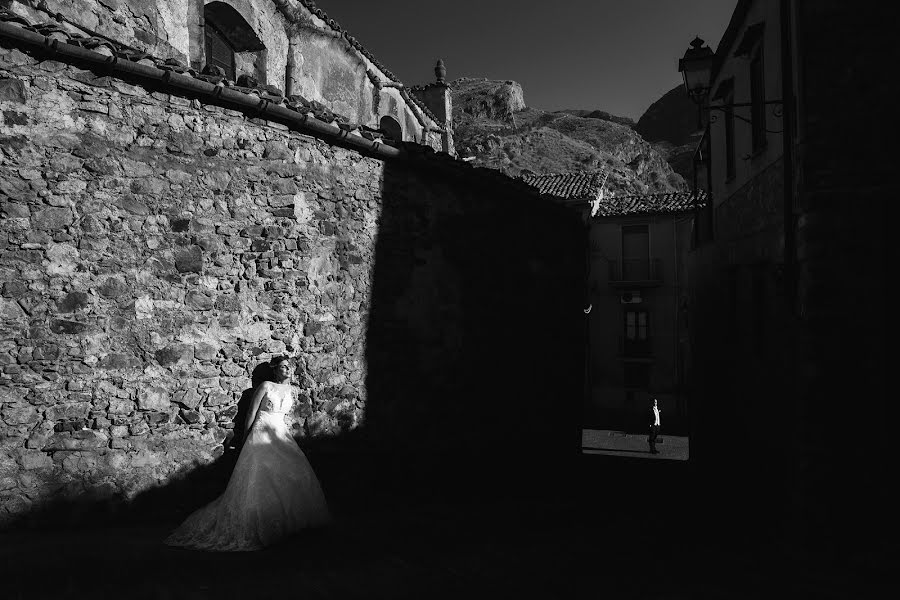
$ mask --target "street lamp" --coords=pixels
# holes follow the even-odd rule
[[[756,104],[765,105],[775,105],[774,113],[776,117],[782,117],[782,100],[759,100],[755,102],[743,103],[733,103],[710,105],[708,100],[711,89],[711,82],[712,70],[715,54],[698,35],[691,41],[691,46],[679,61],[679,71],[683,76],[685,89],[691,99],[698,107],[698,129],[703,129],[702,116],[704,108],[709,111],[718,110],[723,112],[737,107],[750,107]],[[737,119],[749,122],[744,118],[734,114]],[[779,130],[772,133],[781,133]],[[714,117],[710,120],[715,121]]]
[[[685,89],[691,99],[698,107],[698,128],[703,128],[702,115],[704,109],[710,113],[716,109],[731,117],[765,129],[764,118],[758,125],[742,116],[734,114],[733,108],[752,107],[761,112],[762,106],[773,106],[772,115],[782,119],[782,130],[771,132],[782,134],[783,154],[782,158],[783,174],[784,262],[786,295],[791,313],[795,310],[796,294],[795,256],[796,252],[794,202],[795,190],[794,146],[797,142],[793,124],[796,118],[793,95],[794,91],[794,56],[792,48],[791,3],[783,1],[780,6],[781,44],[780,70],[783,99],[754,98],[751,88],[751,102],[709,104],[708,100],[711,92],[711,79],[715,55],[702,39],[696,36],[679,62],[678,70],[683,74]],[[747,28],[744,38],[751,37],[751,29],[758,36],[762,26],[758,24]],[[707,206],[713,206],[711,190],[707,191]],[[745,55],[744,40],[735,55]],[[710,130],[708,126],[703,138],[709,143]],[[716,117],[710,116],[709,121],[714,122]],[[697,189],[695,169],[695,197]],[[779,64],[773,60],[769,66]]]
[[[679,61],[678,69],[683,75],[685,88],[692,101],[698,105],[698,128],[702,128],[702,108],[705,103],[710,91],[710,83],[714,53],[698,35],[691,43],[690,47]]]

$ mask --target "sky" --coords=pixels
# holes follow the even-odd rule
[[[439,57],[445,61],[448,81],[462,76],[517,81],[523,86],[526,106],[546,110],[570,108],[600,110],[637,120],[652,103],[682,81],[676,64],[697,34],[715,50],[738,0],[541,0],[317,0],[317,5],[359,41],[388,69],[407,86],[434,81],[433,66]]]

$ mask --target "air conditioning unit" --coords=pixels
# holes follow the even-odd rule
[[[620,300],[622,304],[637,304],[643,302],[639,291],[626,291],[621,294]]]

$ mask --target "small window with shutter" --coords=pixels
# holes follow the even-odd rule
[[[222,33],[214,26],[207,21],[205,28],[206,64],[213,65],[221,67],[225,71],[227,79],[236,80],[235,65],[235,54],[234,49]]]

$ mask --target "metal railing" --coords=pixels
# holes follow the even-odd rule
[[[639,259],[623,259],[609,262],[609,281],[615,283],[630,283],[637,282],[658,283],[662,281],[662,263],[661,259],[656,259],[643,258]]]

